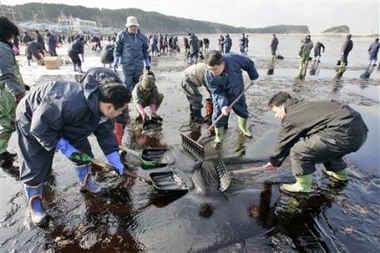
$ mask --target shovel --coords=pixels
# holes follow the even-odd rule
[[[142,164],[144,168],[149,169],[167,166],[168,164],[172,162],[165,159],[165,155],[169,149],[167,148],[150,148],[148,149],[144,149],[141,154]]]
[[[172,171],[155,172],[149,174],[150,179],[133,174],[127,171],[123,171],[125,175],[133,178],[148,184],[154,187],[158,191],[167,193],[172,192],[170,193],[177,192],[185,192],[189,191],[189,186],[177,175]],[[109,170],[107,171],[115,171],[115,168],[111,164],[95,159],[91,162],[98,166],[104,168]]]
[[[248,173],[255,171],[266,169],[264,166],[259,166],[255,167],[252,167],[244,169],[242,169],[231,171],[228,173],[231,175],[243,174]],[[290,163],[285,163],[283,164],[281,165],[283,166],[290,166]]]
[[[149,148],[145,149],[140,153],[136,151],[120,145],[118,150],[121,150],[131,154],[141,159],[141,164],[143,169],[152,169],[162,167],[164,167],[175,162],[175,158],[169,159],[166,155],[169,150],[168,148]]]

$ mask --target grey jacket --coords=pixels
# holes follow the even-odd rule
[[[83,83],[58,81],[45,85],[41,85],[35,88],[22,99],[17,108],[16,115],[16,121],[21,132],[25,137],[37,140],[47,151],[54,150],[60,138],[65,138],[74,146],[78,145],[90,135],[94,133],[102,150],[106,155],[118,150],[118,144],[113,132],[113,128],[111,122],[101,114],[99,108],[98,89],[101,84],[97,82]]]
[[[318,134],[322,137],[340,140],[348,139],[351,137],[363,135],[369,131],[360,114],[348,106],[335,101],[299,101],[295,99],[290,99],[285,104],[286,115],[282,121],[282,128],[279,134],[277,146],[275,148],[269,160],[274,165],[277,167],[281,165],[283,161],[289,154],[290,150],[297,141],[302,137]]]

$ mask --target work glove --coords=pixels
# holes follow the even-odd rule
[[[66,139],[62,138],[57,142],[56,149],[57,149],[69,159],[77,166],[79,166],[90,163],[94,160],[92,157],[86,154],[79,151],[69,143]]]
[[[120,61],[120,57],[117,57],[117,55],[114,59],[114,69],[115,71],[119,68],[118,67]]]
[[[222,107],[222,111],[221,109],[223,115],[227,116],[230,112],[231,110],[232,109],[228,106],[226,106]]]
[[[124,174],[124,170],[125,168],[120,159],[120,156],[118,152],[116,151],[115,151],[107,155],[106,156],[106,157],[109,163],[115,168],[118,175],[122,175]]]
[[[149,59],[145,59],[145,68],[149,73],[150,69],[150,63]]]
[[[79,153],[79,151],[70,144],[66,139],[62,138],[60,138],[56,146],[56,150],[57,149],[68,158],[70,159],[70,158],[73,154],[74,153]]]
[[[272,172],[276,172],[276,171],[278,167],[275,166],[269,162],[263,167],[266,168],[267,171]]]

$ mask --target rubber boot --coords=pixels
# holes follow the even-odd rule
[[[47,219],[48,216],[43,207],[42,201],[43,185],[44,184],[40,184],[36,186],[28,186],[24,184],[25,193],[28,201],[28,207],[31,217],[32,222],[37,226],[41,226],[46,225]]]
[[[12,161],[13,162],[16,158],[17,154],[8,152],[9,151],[6,151],[0,154],[0,162],[8,162]]]
[[[327,174],[330,178],[331,180],[341,182],[347,182],[348,180],[348,172],[347,168],[336,172],[325,170],[327,169],[323,169],[323,172]]]
[[[206,123],[207,121],[207,119],[203,118],[201,113],[201,109],[192,109],[193,119],[192,118],[193,122],[203,124],[201,123]]]
[[[78,177],[80,185],[80,190],[81,192],[85,192],[98,193],[102,191],[102,187],[98,185],[93,181],[91,173],[91,168],[90,164],[86,164],[84,165],[75,167],[75,171]]]
[[[115,122],[114,125],[114,131],[118,144],[118,145],[122,145],[122,141],[124,125],[123,123]]]
[[[214,142],[212,146],[215,148],[220,148],[223,138],[224,132],[224,127],[215,127],[214,130],[215,133],[215,137]]]
[[[240,130],[241,130],[245,137],[250,138],[252,138],[252,134],[250,132],[247,128],[247,118],[243,118],[238,116],[238,125]]]
[[[311,191],[312,174],[308,174],[310,175],[298,176],[296,176],[296,183],[292,184],[282,184],[280,188],[283,192],[288,193],[310,193]]]

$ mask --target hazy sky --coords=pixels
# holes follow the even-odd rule
[[[0,0],[0,3],[8,5],[16,5],[31,2],[54,3],[63,3],[69,5],[82,5],[88,7],[93,7],[113,9],[124,8],[135,8],[147,11],[155,11],[166,15],[220,23],[239,27],[260,28],[268,26],[281,24],[294,25],[307,25],[312,33],[318,33],[333,26],[348,25],[352,34],[360,34],[379,33],[380,15],[380,0],[366,0],[358,1],[342,0],[318,1],[314,0],[298,1],[294,0],[290,1],[285,0],[281,1],[243,0],[159,0],[62,0],[43,0],[39,1],[23,0]]]

